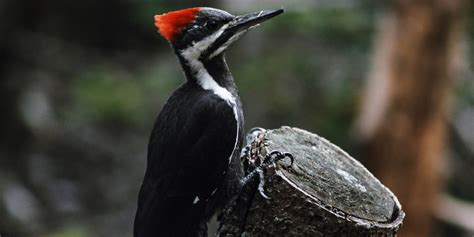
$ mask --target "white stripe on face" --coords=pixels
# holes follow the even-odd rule
[[[194,43],[190,46],[184,50],[180,51],[181,54],[196,77],[199,84],[203,89],[212,91],[221,98],[225,100],[229,105],[234,106],[235,104],[235,99],[233,95],[226,89],[218,84],[211,76],[206,69],[203,64],[199,59],[201,53],[205,51],[223,32],[228,26],[228,24],[225,24],[217,31],[213,34],[205,38],[198,42]]]
[[[240,126],[239,118],[237,112],[236,98],[225,88],[219,85],[212,77],[208,72],[199,58],[204,51],[221,35],[228,26],[228,24],[224,24],[218,31],[211,35],[181,51],[180,52],[183,57],[195,76],[199,85],[205,90],[209,90],[225,101],[232,108],[235,118],[237,126],[236,129],[236,136],[235,140],[234,147],[228,159],[230,164],[231,163],[233,155],[236,149],[238,142],[238,137]]]

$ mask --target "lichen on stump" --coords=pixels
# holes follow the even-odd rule
[[[291,168],[289,160],[279,161],[276,168],[268,171],[265,177],[265,183],[266,193],[272,198],[268,201],[254,192],[251,198],[247,197],[235,202],[225,210],[219,232],[220,236],[232,236],[238,234],[248,236],[394,236],[400,227],[404,216],[397,198],[357,161],[338,147],[318,135],[296,128],[284,127],[274,130],[267,130],[265,134],[269,151],[291,152],[295,159]],[[247,213],[241,210],[247,208]]]

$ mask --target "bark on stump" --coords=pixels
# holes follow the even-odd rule
[[[405,215],[396,197],[371,174],[368,170],[342,150],[322,137],[300,129],[287,127],[273,130],[267,130],[265,136],[268,140],[268,151],[276,150],[291,153],[295,159],[293,166],[289,168],[290,160],[283,160],[278,163],[276,168],[266,173],[265,192],[272,198],[268,201],[254,191],[255,186],[245,190],[241,196],[224,210],[219,230],[219,236],[395,236]]]

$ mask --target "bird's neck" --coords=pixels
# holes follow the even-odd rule
[[[192,60],[179,56],[180,62],[183,69],[185,73],[187,80],[191,83],[195,83],[201,85],[207,81],[205,80],[212,80],[216,82],[219,86],[224,88],[235,96],[236,94],[236,87],[231,73],[228,67],[223,52],[209,60],[193,59]]]

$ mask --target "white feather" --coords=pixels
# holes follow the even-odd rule
[[[195,203],[199,202],[199,200],[200,200],[198,196],[196,196],[193,202],[193,204],[197,204]]]
[[[230,38],[220,47],[210,55],[210,58],[212,58],[217,55],[221,54],[227,47],[238,39],[245,33],[247,32],[246,29],[245,31],[241,31],[237,33]]]

